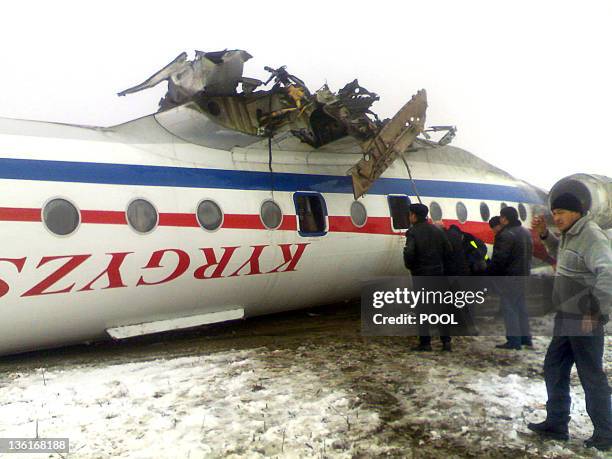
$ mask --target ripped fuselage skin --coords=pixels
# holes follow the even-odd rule
[[[168,81],[168,92],[160,101],[160,111],[190,103],[194,104],[220,126],[249,135],[271,138],[287,132],[314,148],[319,148],[348,135],[354,138],[361,148],[364,157],[347,172],[353,179],[353,192],[355,199],[361,197],[399,155],[405,153],[424,129],[427,100],[425,90],[421,90],[391,119],[383,122],[369,109],[380,97],[362,87],[356,78],[334,94],[326,84],[312,95],[301,79],[287,72],[284,66],[277,69],[265,67],[271,77],[265,82],[242,76],[243,64],[252,56],[242,49],[209,53],[197,51],[194,61],[188,61],[186,53],[182,53],[169,64],[140,84],[118,93],[122,96],[152,87],[164,81]],[[273,82],[270,90],[255,89]],[[238,85],[243,89],[237,93]]]

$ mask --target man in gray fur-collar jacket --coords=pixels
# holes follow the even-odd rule
[[[567,193],[559,196],[553,200],[551,207],[555,224],[561,232],[560,239],[549,232],[542,217],[536,217],[533,224],[549,253],[558,259],[553,290],[553,301],[557,307],[554,331],[544,362],[544,371],[548,396],[546,421],[527,425],[530,429],[542,435],[562,440],[569,439],[568,424],[570,417],[570,373],[574,362],[585,393],[586,407],[594,427],[593,435],[584,445],[606,451],[612,447],[612,427],[611,390],[603,366],[604,342],[604,326],[608,319],[612,302],[612,252],[610,241],[602,229],[585,214],[581,202],[573,195]]]

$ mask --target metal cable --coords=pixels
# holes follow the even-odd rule
[[[405,165],[409,175],[410,180],[412,184],[414,192],[420,204],[421,203],[422,205],[422,201],[419,194],[417,189],[416,184],[412,176],[410,168],[403,154],[402,153],[401,157],[404,164]]]

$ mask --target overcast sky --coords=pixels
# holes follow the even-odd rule
[[[478,1],[455,0],[342,2],[338,1],[198,2],[107,1],[103,2],[66,1],[21,1],[4,4],[0,32],[2,65],[0,75],[0,116],[105,126],[117,124],[155,111],[166,85],[120,98],[115,93],[141,82],[183,52],[244,49],[254,56],[245,66],[245,75],[265,79],[263,67],[287,65],[290,72],[302,78],[313,91],[327,82],[334,91],[355,78],[365,87],[381,96],[373,108],[381,117],[391,117],[420,87],[427,90],[429,102],[427,125],[453,124],[459,128],[455,144],[533,184],[548,188],[559,178],[577,172],[597,173],[612,176],[612,153],[607,136],[612,124],[612,2],[608,0],[575,2],[546,0]]]

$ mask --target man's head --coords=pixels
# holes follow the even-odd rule
[[[419,222],[423,222],[426,220],[429,210],[427,206],[419,203],[411,204],[409,208],[409,218],[411,225]]]
[[[518,211],[513,207],[508,206],[501,209],[500,214],[500,222],[502,227],[519,222],[519,218]]]
[[[571,228],[575,222],[583,216],[583,209],[582,204],[578,198],[569,193],[564,193],[554,199],[551,204],[551,209],[553,216],[553,220],[555,224],[561,232],[564,232]]]
[[[488,223],[494,234],[497,235],[502,228],[502,227],[499,216],[495,216],[490,219]]]

